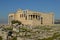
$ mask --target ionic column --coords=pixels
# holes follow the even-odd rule
[[[32,14],[31,16],[31,21],[32,19]]]
[[[31,17],[29,14],[29,19],[30,21]]]
[[[32,18],[33,20],[33,16],[32,14]]]
[[[37,20],[37,16],[36,14],[36,18]]]
[[[41,19],[39,15],[39,21]]]
[[[31,19],[31,14],[30,16],[30,21]]]
[[[27,15],[27,20],[29,20],[29,15]]]
[[[36,16],[35,14],[35,18],[36,20]]]

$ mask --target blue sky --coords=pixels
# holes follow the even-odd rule
[[[0,0],[0,23],[4,23],[7,22],[8,18],[8,14],[11,12],[14,12],[20,8],[21,9],[25,10],[26,9],[38,11],[43,12],[54,12],[55,16],[55,19],[60,19],[60,0]]]

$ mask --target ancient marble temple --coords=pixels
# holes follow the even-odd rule
[[[17,12],[11,13],[8,15],[8,22],[10,25],[12,20],[17,20],[21,22],[23,23],[21,24],[28,25],[32,25],[30,26],[36,25],[34,26],[41,25],[50,25],[54,24],[54,16],[53,12],[46,13],[42,12],[33,11],[29,10],[24,10],[20,9],[16,11]]]

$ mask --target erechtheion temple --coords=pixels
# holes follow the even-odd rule
[[[12,20],[17,20],[21,22],[23,23],[21,24],[28,25],[50,25],[54,24],[54,16],[53,12],[46,13],[44,12],[40,12],[28,10],[24,10],[20,9],[16,11],[17,12],[11,13],[9,14],[8,18],[8,22],[10,25]]]

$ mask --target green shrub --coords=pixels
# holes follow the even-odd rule
[[[12,20],[11,23],[13,24],[18,23],[18,25],[22,24],[20,21],[16,20]]]
[[[13,37],[13,39],[11,40],[17,40],[17,37]]]
[[[0,35],[0,40],[2,40],[2,37]]]

